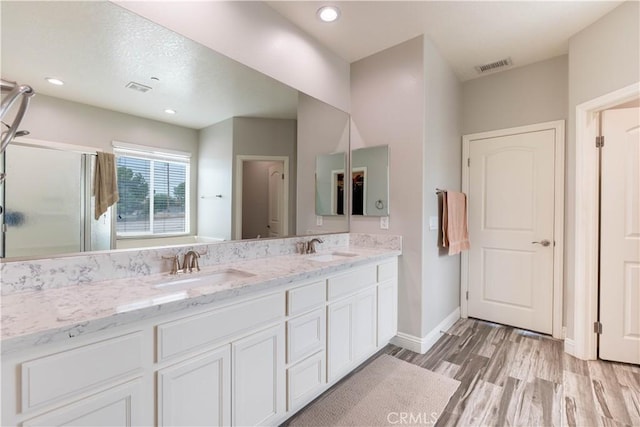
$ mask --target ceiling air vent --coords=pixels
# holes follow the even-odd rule
[[[500,71],[509,67],[512,65],[512,61],[510,57],[505,59],[482,65],[475,66],[476,71],[480,74],[487,74],[485,73]]]
[[[151,90],[153,88],[136,82],[134,82],[133,81],[128,83],[125,87],[142,93],[145,93]]]

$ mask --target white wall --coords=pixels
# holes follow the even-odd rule
[[[575,110],[579,104],[640,81],[640,3],[636,1],[627,1],[593,24],[572,37],[569,42],[569,118],[567,146],[567,171],[565,213],[566,217],[565,226],[566,241],[565,252],[565,294],[567,337],[573,338],[574,326],[573,322],[574,308],[574,290],[576,285],[574,277],[574,239],[579,230],[575,230],[575,165],[576,153]]]
[[[232,181],[233,145],[233,119],[229,119],[200,130],[200,137],[198,171],[198,193],[197,204],[198,236],[219,238],[230,240],[232,236],[232,202],[233,192]],[[221,194],[222,198],[214,197]]]
[[[32,98],[28,111],[20,128],[30,131],[28,138],[92,147],[108,152],[112,152],[112,141],[126,142],[154,147],[186,151],[192,153],[190,208],[191,234],[196,234],[196,206],[198,147],[198,134],[196,130],[165,123],[52,97],[38,94]]]
[[[422,219],[423,181],[423,149],[425,118],[425,93],[423,53],[423,38],[419,37],[353,63],[351,67],[351,81],[352,121],[351,136],[352,148],[381,145],[389,145],[390,187],[390,222],[388,231],[379,229],[379,217],[351,217],[350,231],[354,232],[395,234],[403,236],[403,254],[399,260],[399,331],[422,338],[423,296],[422,283],[422,247],[423,223]]]
[[[289,221],[288,225],[289,235],[293,235],[296,229],[296,204],[297,146],[296,142],[297,124],[296,120],[288,119],[270,119],[235,117],[233,121],[233,173],[235,178],[236,156],[243,155],[283,156],[289,158],[289,170],[284,172],[289,175],[289,210],[288,215]],[[235,193],[234,196],[234,213],[232,225],[235,229]]]
[[[438,216],[438,198],[435,192],[436,188],[460,190],[461,182],[462,86],[453,71],[429,39],[424,37],[424,65],[426,100],[425,123],[425,136],[423,158],[423,209],[422,218],[423,240],[422,295],[422,326],[423,336],[429,333],[460,305],[460,255],[450,256],[437,247],[438,230],[429,230],[429,216]]]
[[[564,55],[548,60],[463,82],[462,88],[463,134],[468,134],[557,120],[566,120],[568,116],[568,57]]]
[[[349,149],[349,118],[348,114],[301,92],[298,99],[297,161],[297,231],[298,235],[349,231],[349,225],[347,215],[337,216],[323,216],[323,226],[316,225],[315,202],[315,167],[317,154],[346,153]]]
[[[118,5],[172,30],[282,82],[345,111],[349,111],[349,64],[262,2],[226,1],[169,1],[165,2],[141,1],[113,1]]]

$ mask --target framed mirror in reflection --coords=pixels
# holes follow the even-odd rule
[[[373,216],[389,216],[389,160],[388,145],[381,146],[369,147],[352,150],[351,154],[352,208],[352,215]]]
[[[8,176],[0,190],[0,221],[7,227],[0,253],[5,257],[39,257],[83,251],[191,244],[239,239],[292,236],[300,234],[349,231],[346,214],[324,226],[316,226],[314,204],[306,199],[314,193],[313,163],[318,155],[348,150],[349,115],[110,2],[37,2],[1,1],[2,77],[31,85],[36,92],[21,127],[31,135],[10,145],[3,160]],[[145,162],[129,162],[127,182],[140,191],[99,221],[91,220],[91,162],[97,151],[114,152],[113,141],[122,141],[145,149],[150,156],[179,152],[189,153],[190,161],[184,187],[173,178],[175,172],[169,164]],[[56,157],[65,153],[81,153],[83,157],[70,167]],[[28,193],[47,195],[33,197],[41,203],[24,203],[19,199]],[[167,224],[180,217],[180,229],[150,225]],[[52,87],[44,78],[57,77],[66,84]]]

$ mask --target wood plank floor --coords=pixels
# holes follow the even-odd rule
[[[582,361],[564,353],[562,341],[519,329],[471,319],[460,319],[426,354],[422,355],[391,345],[384,348],[379,354],[385,353],[460,381],[461,385],[451,399],[436,425],[447,426],[640,426],[640,366],[600,361]]]

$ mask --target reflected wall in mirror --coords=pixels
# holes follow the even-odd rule
[[[315,203],[316,215],[320,216],[345,215],[346,200],[345,181],[346,157],[346,153],[332,153],[334,154],[318,155],[316,158],[316,166],[315,170],[316,182],[316,194]]]
[[[189,187],[184,196],[188,202],[188,232],[176,235],[117,236],[111,221],[104,220],[113,235],[111,249],[144,247],[299,234],[348,231],[348,221],[335,222],[329,227],[315,227],[313,205],[305,200],[307,194],[313,195],[313,163],[317,154],[349,150],[347,114],[109,2],[36,2],[4,1],[0,3],[2,77],[32,85],[36,93],[21,127],[30,132],[27,142],[56,146],[63,151],[80,152],[91,157],[98,150],[112,152],[112,141],[120,141],[148,147],[152,150],[189,152],[191,156]],[[283,185],[273,190],[271,208],[264,174],[247,161],[279,161]],[[28,186],[42,186],[45,180],[52,185],[63,185],[57,179],[62,165],[51,156],[39,179],[28,179]],[[20,256],[32,257],[79,251],[76,246],[51,244],[51,250],[37,244],[30,248],[21,248]],[[36,166],[32,159],[13,160],[10,151],[5,160],[8,169],[33,170]],[[71,234],[92,236],[90,215],[80,215],[80,222]],[[22,212],[25,224],[43,212],[41,206]],[[6,237],[15,230],[10,223],[16,218],[0,214],[0,220],[8,227]],[[0,187],[0,203],[5,211],[11,211],[10,201],[4,197],[4,188]],[[44,77],[57,77],[66,83],[62,86],[51,86]],[[15,187],[20,175],[10,173],[5,185]],[[166,200],[178,197],[174,185],[169,185]],[[251,186],[252,176],[261,180]],[[169,116],[164,109],[176,110]],[[85,184],[80,191],[90,191]]]
[[[385,145],[352,150],[351,160],[352,172],[352,215],[375,216],[389,216],[389,167],[388,146]]]

